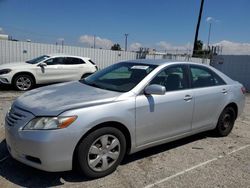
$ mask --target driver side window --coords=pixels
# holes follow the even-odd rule
[[[46,64],[49,65],[53,65],[64,64],[64,58],[63,57],[59,57],[57,58],[52,58],[45,61]]]
[[[174,67],[169,67],[163,70],[159,73],[156,76],[150,83],[150,85],[154,84],[158,84],[164,86],[166,89],[166,91],[171,91],[180,90],[188,88],[188,82],[187,77],[185,71],[185,67],[183,66],[172,66]]]

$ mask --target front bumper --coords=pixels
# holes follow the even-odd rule
[[[73,155],[74,151],[77,141],[69,130],[66,130],[69,128],[54,130],[22,130],[23,126],[27,124],[28,121],[17,121],[14,125],[9,122],[7,114],[5,124],[5,132],[7,147],[12,157],[17,160],[25,164],[41,170],[52,172],[72,170]],[[34,118],[31,114],[28,119],[30,120]]]
[[[7,75],[1,75],[0,78],[0,83],[3,84],[11,84],[11,77]]]

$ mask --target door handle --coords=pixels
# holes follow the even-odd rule
[[[192,100],[192,96],[190,95],[186,95],[184,98],[185,101],[189,101]]]
[[[222,93],[225,94],[227,94],[227,90],[226,89],[222,89]]]

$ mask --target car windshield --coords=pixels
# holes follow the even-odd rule
[[[45,55],[41,56],[40,56],[31,60],[26,61],[26,63],[33,64],[39,63],[40,62],[50,57],[51,56]]]
[[[154,69],[158,66],[157,65],[153,65],[138,63],[132,63],[124,62],[122,63],[115,64],[95,73],[95,74],[92,75],[82,80],[79,81],[82,82],[82,83],[103,89],[121,92],[125,92],[129,91],[133,88],[144,78]]]

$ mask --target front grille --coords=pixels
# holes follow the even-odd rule
[[[22,110],[18,108],[12,107],[8,113],[6,117],[6,121],[9,126],[15,126],[18,122],[23,120],[23,119],[27,117],[25,114],[25,111],[22,111]]]

